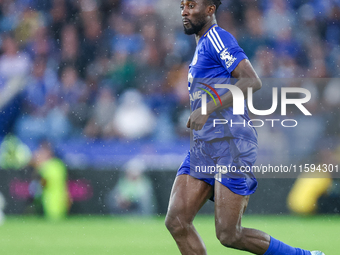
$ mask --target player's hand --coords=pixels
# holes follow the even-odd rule
[[[187,127],[197,131],[202,129],[204,125],[209,117],[209,115],[202,115],[201,112],[201,108],[199,108],[192,112],[189,118],[187,125]]]

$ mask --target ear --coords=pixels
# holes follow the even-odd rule
[[[207,8],[207,14],[210,16],[212,16],[214,13],[215,15],[216,7],[215,5],[209,5]]]

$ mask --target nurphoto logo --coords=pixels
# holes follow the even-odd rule
[[[286,117],[287,113],[287,105],[295,105],[303,114],[307,116],[313,115],[307,110],[303,104],[307,103],[311,99],[311,95],[310,91],[304,88],[292,87],[282,87],[281,90],[281,115]],[[215,84],[215,88],[220,88],[227,89],[231,92],[233,99],[233,115],[245,115],[245,109],[244,105],[245,101],[244,95],[241,89],[233,85],[227,84]],[[270,109],[264,110],[259,110],[254,108],[253,101],[253,91],[251,87],[247,89],[248,98],[247,96],[247,104],[249,111],[255,115],[260,116],[267,116],[274,113],[277,108],[278,104],[278,88],[273,86],[272,91],[272,105]],[[206,92],[201,95],[201,115],[207,115],[207,94],[211,97],[216,106],[218,104],[212,94],[207,90],[203,88],[198,88],[201,90]],[[298,124],[296,120],[292,119],[287,119],[280,122],[283,127],[294,127]],[[248,121],[248,125],[252,127],[261,127],[264,125],[264,121],[259,119],[256,119]],[[218,119],[214,119],[214,125],[225,124],[232,122],[229,124],[233,125],[232,120]],[[210,89],[217,97],[222,106],[222,101],[216,90],[211,86],[201,82],[199,83],[203,85]],[[304,97],[298,98],[287,98],[287,95],[291,93],[300,94],[304,95]],[[266,119],[265,121],[271,122],[274,128],[274,121],[281,121],[278,119]],[[233,124],[242,124],[244,127],[246,124],[246,120],[242,123],[235,123]],[[254,126],[253,122],[260,122],[261,124]],[[294,122],[293,125],[284,124],[288,122]]]

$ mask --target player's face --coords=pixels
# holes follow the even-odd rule
[[[184,29],[185,34],[191,35],[192,34],[198,34],[201,29],[203,28],[207,21],[206,20],[206,15],[205,11],[207,6],[204,4],[204,0],[182,0],[180,6]]]

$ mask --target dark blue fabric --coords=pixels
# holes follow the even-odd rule
[[[209,142],[196,140],[194,145],[189,152],[178,170],[177,175],[187,174],[206,182],[210,185],[215,186],[215,179],[235,193],[241,195],[249,195],[255,193],[257,186],[257,181],[252,172],[240,172],[241,167],[248,166],[250,169],[254,164],[257,157],[257,145],[248,141],[240,139],[217,139]],[[228,169],[237,169],[237,172],[218,173],[216,168],[215,168],[216,172],[204,172],[210,167],[217,167],[217,165],[231,167]]]
[[[267,251],[264,255],[311,255],[311,252],[309,251],[298,248],[295,248],[288,245],[272,237],[271,238],[270,245]]]
[[[202,106],[201,98],[202,94],[206,93],[202,89],[209,91],[215,97],[217,104],[220,104],[218,97],[215,92],[211,90],[208,86],[212,86],[220,97],[229,91],[227,88],[214,88],[216,84],[231,84],[236,82],[231,80],[233,71],[243,59],[247,59],[247,57],[242,49],[238,44],[235,38],[228,32],[214,24],[200,39],[197,45],[193,59],[189,67],[188,80],[188,87],[190,96],[191,110],[194,111]],[[217,112],[212,113],[209,117],[202,130],[197,131],[193,130],[194,139],[209,141],[214,139],[227,137],[234,138],[239,138],[257,143],[257,134],[255,129],[247,124],[250,120],[246,104],[244,104],[244,115],[233,115],[233,107],[225,108]],[[213,119],[222,119],[228,120],[228,124],[213,126]],[[213,100],[208,94],[207,101]],[[240,123],[233,125],[231,123]],[[245,125],[239,124],[244,123]]]

